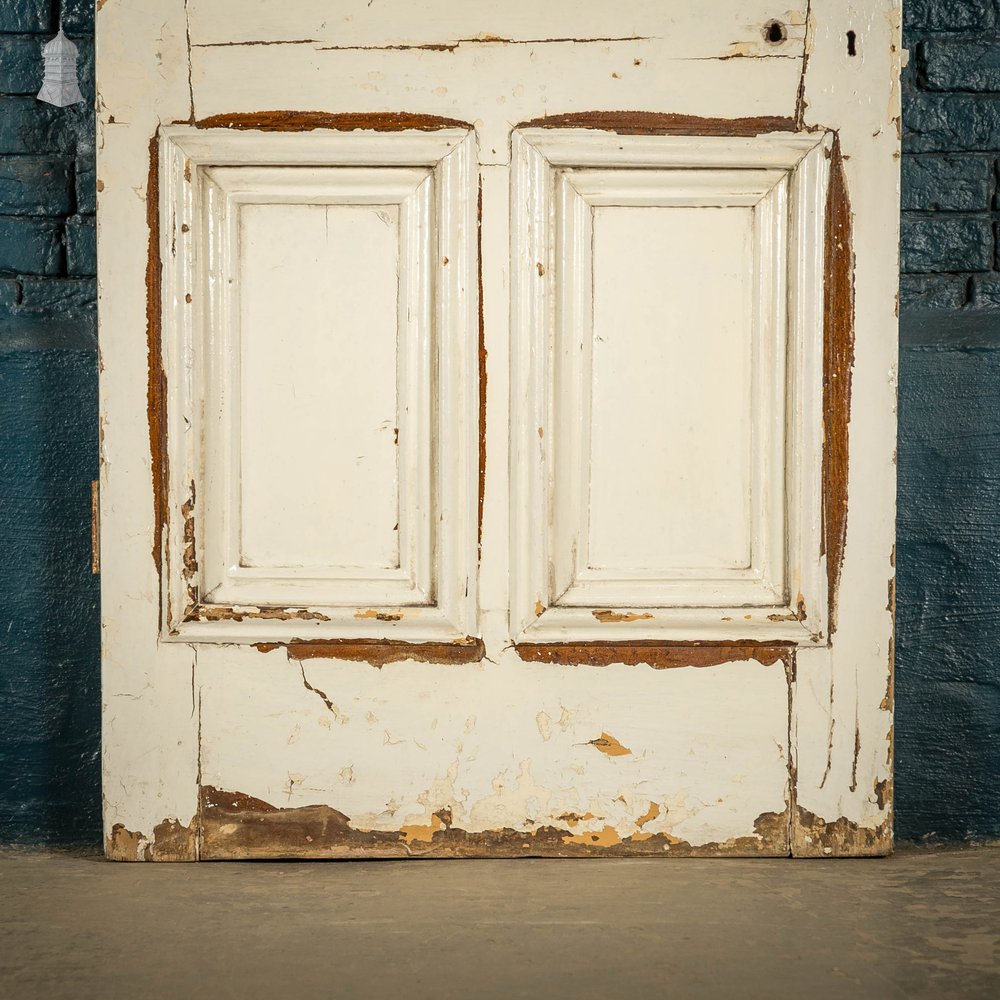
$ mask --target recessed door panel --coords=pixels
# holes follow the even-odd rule
[[[825,594],[818,531],[821,514],[822,438],[806,401],[821,399],[822,233],[826,208],[828,138],[769,135],[744,144],[721,138],[692,144],[672,137],[608,139],[575,131],[527,130],[516,135],[515,148],[527,211],[515,224],[515,257],[536,263],[519,271],[520,333],[525,349],[514,379],[525,387],[513,465],[526,468],[514,512],[515,543],[525,547],[511,619],[528,640],[595,638],[625,632],[632,637],[698,640],[706,637],[815,643],[822,638]],[[535,452],[531,466],[517,458]]]
[[[399,224],[399,206],[320,205],[245,205],[240,213],[239,318],[241,348],[240,393],[241,438],[239,492],[240,527],[239,566],[247,568],[382,570],[400,566],[397,444],[399,405],[397,397]],[[325,461],[310,460],[317,445]]]
[[[593,321],[591,344],[589,476],[584,501],[588,524],[583,572],[645,574],[694,570],[740,570],[751,566],[750,465],[752,450],[750,419],[753,273],[751,249],[753,210],[744,206],[709,212],[696,207],[597,206],[592,213]]]
[[[220,320],[206,329],[205,498],[206,600],[210,603],[321,603],[338,598],[357,604],[368,590],[373,604],[426,603],[430,587],[430,449],[419,447],[431,434],[427,396],[432,329],[429,279],[431,178],[429,169],[270,168],[230,167],[206,171],[204,253],[208,274],[206,289]]]
[[[475,480],[463,442],[472,433],[474,344],[469,339],[469,285],[464,273],[475,273],[475,247],[458,238],[475,198],[465,164],[469,142],[454,131],[431,139],[413,138],[388,149],[374,136],[286,143],[176,128],[163,141],[164,210],[171,224],[162,235],[168,293],[178,307],[168,315],[171,355],[187,376],[171,380],[182,432],[167,440],[182,513],[183,560],[169,558],[177,599],[166,607],[171,634],[267,641],[294,627],[300,636],[371,635],[462,637],[472,570],[469,556]],[[459,276],[457,285],[440,276],[445,258]],[[417,166],[393,162],[409,155]]]

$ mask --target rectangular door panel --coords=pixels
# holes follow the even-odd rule
[[[514,293],[520,351],[515,360],[514,468],[518,473],[512,522],[516,556],[512,627],[527,641],[572,641],[610,637],[815,642],[822,640],[825,598],[821,533],[822,436],[816,401],[822,399],[823,243],[829,137],[770,134],[753,140],[605,137],[578,130],[549,129],[515,133],[514,260],[521,262]]]
[[[375,571],[400,568],[399,507],[415,512],[416,505],[399,504],[395,445],[400,412],[395,383],[397,353],[406,341],[397,342],[398,205],[371,206],[322,204],[303,206],[248,205],[242,212],[243,253],[240,265],[242,365],[240,416],[243,424],[239,462],[240,510],[239,567],[248,569],[301,567],[311,574],[323,569]],[[328,463],[308,463],[310,449],[295,446],[315,440],[320,434]],[[309,331],[314,310],[333,321]],[[314,531],[316,522],[332,529],[327,537]]]
[[[783,531],[785,291],[784,258],[779,252],[786,232],[787,186],[782,171],[670,171],[618,169],[562,172],[555,268],[558,371],[554,372],[553,509],[556,604],[576,605],[637,600],[636,582],[651,603],[781,602],[784,569],[779,539]]]
[[[431,436],[428,405],[430,309],[427,269],[431,178],[428,170],[336,168],[220,168],[206,172],[207,218],[221,201],[216,231],[208,235],[209,287],[229,294],[207,347],[207,411],[220,419],[206,420],[206,468],[228,470],[228,475],[206,477],[206,602],[323,603],[340,588],[349,602],[369,588],[373,603],[425,603],[429,598],[429,463],[418,447]]]
[[[747,569],[751,564],[750,519],[746,500],[750,495],[750,343],[744,321],[752,309],[752,273],[747,269],[753,220],[751,208],[706,213],[697,207],[603,207],[592,211],[593,316],[590,346],[589,469],[583,500],[588,530],[577,573],[627,573],[634,576],[666,571]]]
[[[168,528],[167,555],[173,589],[166,609],[169,637],[273,642],[293,627],[300,638],[387,636],[460,638],[470,632],[470,535],[475,503],[469,416],[476,413],[474,297],[475,247],[460,237],[473,206],[466,134],[453,130],[429,136],[396,136],[393,150],[380,137],[348,136],[336,143],[263,141],[246,136],[174,128],[163,137],[165,298],[171,304],[166,361],[176,432],[167,437],[172,486],[181,496],[181,520]],[[400,157],[426,163],[407,167],[392,162]],[[461,277],[449,283],[447,267]]]

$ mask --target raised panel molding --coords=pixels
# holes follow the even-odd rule
[[[604,640],[763,641],[811,645],[825,640],[827,599],[822,537],[822,401],[824,224],[830,135],[770,133],[753,138],[622,136],[581,129],[522,129],[512,139],[512,282],[511,633],[516,639],[535,642]]]
[[[461,640],[476,631],[476,527],[478,439],[477,191],[473,135],[465,129],[391,133],[236,133],[223,129],[173,127],[161,130],[159,168],[163,370],[167,386],[167,455],[169,472],[162,638],[192,642],[255,642],[334,639]]]

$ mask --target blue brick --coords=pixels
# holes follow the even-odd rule
[[[948,91],[1000,92],[1000,48],[995,41],[985,42],[975,42],[964,40],[933,40],[921,44],[919,48],[919,60],[923,72],[925,85],[929,90]]]
[[[906,210],[985,211],[989,209],[994,185],[993,159],[981,156],[907,155],[902,160],[902,208]]]
[[[41,86],[43,71],[41,48],[45,39],[30,35],[0,36],[0,93],[9,95],[36,94]]]
[[[68,275],[96,275],[96,221],[94,217],[76,215],[66,221],[65,234],[67,270]]]
[[[88,158],[93,161],[96,156],[96,137],[94,127],[94,115],[92,110],[87,109],[85,113],[89,121],[89,127],[81,127],[76,130],[76,155],[80,158]]]
[[[67,35],[78,34],[92,34],[94,30],[94,12],[95,4],[94,0],[60,0],[60,9],[63,28]]]
[[[940,274],[900,274],[900,310],[923,309],[958,309],[965,305],[967,296],[968,278],[960,275]]]
[[[996,273],[977,275],[972,279],[972,293],[970,306],[977,309],[1000,310],[1000,274]]]
[[[3,636],[3,679],[0,704],[0,842],[100,842],[100,805],[99,582],[90,569],[90,482],[98,475],[98,425],[96,353],[83,328],[53,336],[49,322],[9,331],[21,342],[0,352],[0,563],[7,571],[0,575],[0,632]]]
[[[29,32],[56,32],[56,20],[53,16],[54,5],[51,0],[0,0],[0,32],[8,33]]]
[[[901,270],[908,273],[947,272],[979,272],[992,270],[994,262],[994,246],[992,224],[983,219],[929,217],[917,219],[903,219],[901,227]]]
[[[77,76],[86,107],[93,108],[96,94],[95,77],[95,48],[93,39],[89,37],[74,37],[73,40],[78,47]]]
[[[904,93],[903,122],[904,127],[903,146],[906,152],[993,151],[1000,149],[1000,96],[966,94],[948,95],[947,94]]]
[[[60,110],[67,111],[72,109],[58,109],[38,101],[33,97],[5,96],[0,98],[0,154],[73,153],[76,147],[76,137],[70,126],[72,116],[60,114]]]
[[[903,5],[905,27],[912,30],[943,31],[962,31],[981,30],[992,25],[994,17],[992,0],[906,0]]]
[[[21,286],[17,280],[12,278],[0,278],[0,318],[11,314],[16,310],[21,298]]]
[[[997,721],[1000,717],[1000,660],[995,655],[1000,615],[1000,549],[995,545],[1000,523],[1000,350],[968,350],[959,345],[953,349],[905,349],[900,352],[899,391],[899,484],[897,606],[897,836],[921,836],[933,830],[946,837],[1000,837],[1000,743],[997,739]],[[953,323],[950,314],[940,313],[940,338],[947,342]]]
[[[61,222],[57,220],[22,217],[0,216],[0,271],[30,274],[51,275],[60,273],[62,259]]]
[[[70,177],[67,162],[25,157],[0,157],[0,211],[7,215],[39,215],[58,216],[67,214],[71,209]]]
[[[19,283],[20,302],[17,310],[21,315],[45,317],[54,315],[60,317],[93,316],[96,311],[96,282],[93,277],[81,278],[69,278],[57,277],[43,278],[23,277]]]
[[[75,173],[75,193],[77,210],[79,213],[93,215],[96,211],[96,165],[93,155],[84,155],[77,158]]]

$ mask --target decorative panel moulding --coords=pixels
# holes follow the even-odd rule
[[[476,183],[473,138],[468,130],[279,134],[176,127],[163,130],[160,141],[160,253],[168,470],[163,637],[185,641],[256,642],[340,638],[455,641],[475,632],[478,420]]]
[[[830,136],[774,134],[742,139],[611,135],[590,130],[524,129],[513,134],[513,227],[512,634],[522,641],[646,640],[824,642],[827,599],[821,529],[824,227]]]

